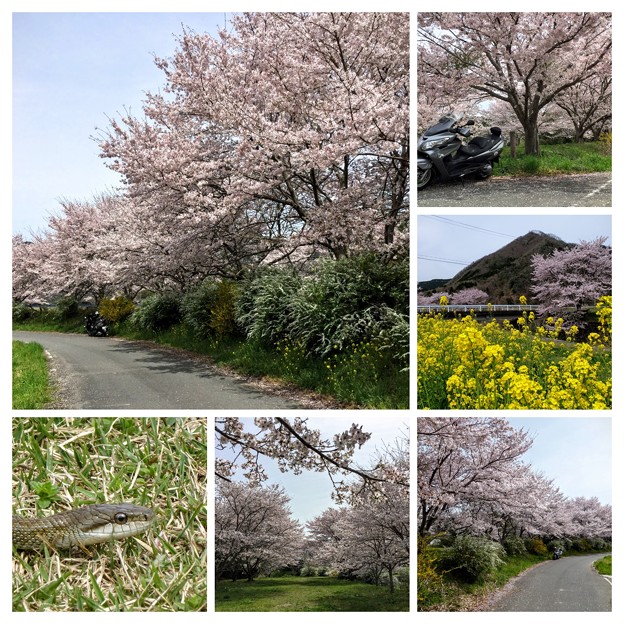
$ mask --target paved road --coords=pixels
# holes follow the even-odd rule
[[[573,207],[612,207],[611,184],[611,173],[592,173],[594,174],[501,178],[494,177],[484,181],[466,180],[463,186],[460,181],[435,184],[418,192],[417,203],[419,207],[433,207],[438,206],[447,207]]]
[[[53,377],[59,384],[64,408],[79,409],[297,409],[302,405],[285,398],[265,393],[245,382],[220,373],[204,363],[181,354],[135,342],[114,338],[92,338],[87,335],[14,331],[13,339],[40,343],[50,355],[54,372]]]
[[[592,567],[592,562],[605,556],[605,554],[564,557],[560,560],[546,562],[537,566],[512,582],[510,590],[503,590],[503,594],[489,610],[494,611],[544,611],[548,612],[579,611],[586,612],[611,611],[611,584],[606,578],[599,575]]]

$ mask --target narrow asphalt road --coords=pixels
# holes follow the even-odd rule
[[[611,173],[593,173],[550,176],[522,177],[494,177],[484,181],[469,179],[465,180],[463,186],[461,181],[434,184],[417,193],[417,207],[579,207],[612,207],[611,178]]]
[[[592,562],[605,556],[604,552],[598,555],[589,555],[565,557],[559,560],[546,562],[531,569],[510,583],[491,607],[489,611],[512,611],[581,612],[596,612],[611,611],[611,581],[598,574],[592,566]]]
[[[206,363],[182,354],[132,341],[113,338],[94,338],[87,335],[15,331],[12,339],[41,344],[50,356],[53,379],[59,387],[63,407],[75,409],[296,409],[303,406],[295,401],[264,392],[246,382],[221,373]]]

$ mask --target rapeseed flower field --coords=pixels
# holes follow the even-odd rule
[[[525,313],[514,322],[491,320],[484,324],[471,315],[460,318],[446,318],[442,313],[418,317],[418,407],[424,409],[610,409],[612,400],[611,345],[611,312],[612,300],[610,296],[600,298],[596,307],[597,331],[589,334],[585,342],[574,342],[580,330],[574,324],[565,329],[565,319],[548,317],[539,325],[533,313]]]

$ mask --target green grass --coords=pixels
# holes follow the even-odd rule
[[[217,581],[215,599],[216,611],[409,611],[409,593],[405,590],[398,590],[392,595],[386,587],[379,587],[360,582],[344,580],[327,577],[281,577],[257,579],[250,583],[245,581]]]
[[[598,572],[603,575],[612,575],[612,557],[613,556],[609,555],[595,562],[595,567]]]
[[[524,156],[524,147],[521,143],[518,147],[516,159],[511,159],[509,145],[505,147],[501,155],[501,161],[495,169],[495,175],[546,175],[602,172],[611,171],[612,165],[610,149],[606,144],[599,142],[590,142],[586,143],[570,143],[551,145],[542,145],[540,156]]]
[[[118,336],[138,340],[145,340],[207,356],[217,365],[245,375],[265,378],[273,382],[287,383],[304,390],[313,392],[322,397],[328,397],[340,407],[358,407],[370,409],[407,409],[409,405],[409,373],[385,351],[377,348],[373,344],[354,345],[348,350],[325,360],[309,356],[293,345],[279,344],[271,348],[258,343],[235,338],[217,339],[198,339],[183,324],[166,331],[156,332],[142,331],[123,323],[110,332]],[[36,331],[82,331],[76,320],[48,322],[46,314],[38,314],[33,320],[13,324],[13,329]]]
[[[86,504],[123,501],[150,507],[156,512],[156,521],[146,533],[125,540],[89,546],[90,555],[78,550],[13,551],[12,593],[13,611],[169,611],[205,611],[207,607],[207,522],[206,507],[207,443],[205,418],[155,418],[149,417],[113,418],[104,414],[95,418],[75,417],[14,417],[12,421],[13,457],[13,513],[29,517],[42,516]]]
[[[12,366],[12,409],[40,409],[45,407],[49,404],[52,394],[49,386],[48,375],[48,366],[43,347],[35,343],[25,343],[18,341],[13,341]]]

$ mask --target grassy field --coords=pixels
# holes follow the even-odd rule
[[[409,611],[409,593],[405,590],[398,590],[392,596],[387,588],[351,581],[325,577],[281,577],[258,579],[250,583],[243,581],[219,581],[216,586],[216,611],[379,611]]]
[[[517,157],[512,160],[508,144],[503,150],[500,163],[494,170],[495,175],[545,175],[600,172],[611,171],[612,163],[610,145],[599,141],[584,143],[569,143],[550,145],[544,145],[540,147],[541,152],[539,156],[524,156],[524,147],[521,143],[517,149]]]
[[[407,409],[409,405],[409,373],[385,351],[375,348],[372,344],[356,345],[350,350],[326,360],[311,357],[291,345],[282,344],[271,350],[257,343],[239,339],[199,339],[182,326],[159,332],[140,331],[125,323],[111,329],[112,334],[131,339],[146,340],[208,356],[217,365],[247,375],[265,378],[274,382],[286,383],[305,390],[309,390],[336,403],[334,407],[380,409]],[[64,323],[53,319],[49,320],[47,314],[38,314],[35,318],[25,322],[13,324],[13,330],[82,332],[77,320],[69,320]]]
[[[207,446],[205,418],[113,418],[103,415],[96,418],[72,417],[14,417],[12,421],[13,463],[12,475],[13,514],[29,517],[39,517],[87,504],[107,502],[128,502],[152,508],[157,516],[155,522],[146,533],[125,540],[89,546],[90,555],[78,550],[13,551],[12,570],[12,611],[205,611],[207,607],[207,529],[206,502]]]
[[[47,362],[43,348],[37,343],[24,343],[17,341],[13,341],[12,366],[12,405],[14,409],[42,409],[50,402],[52,394],[49,387]]]

